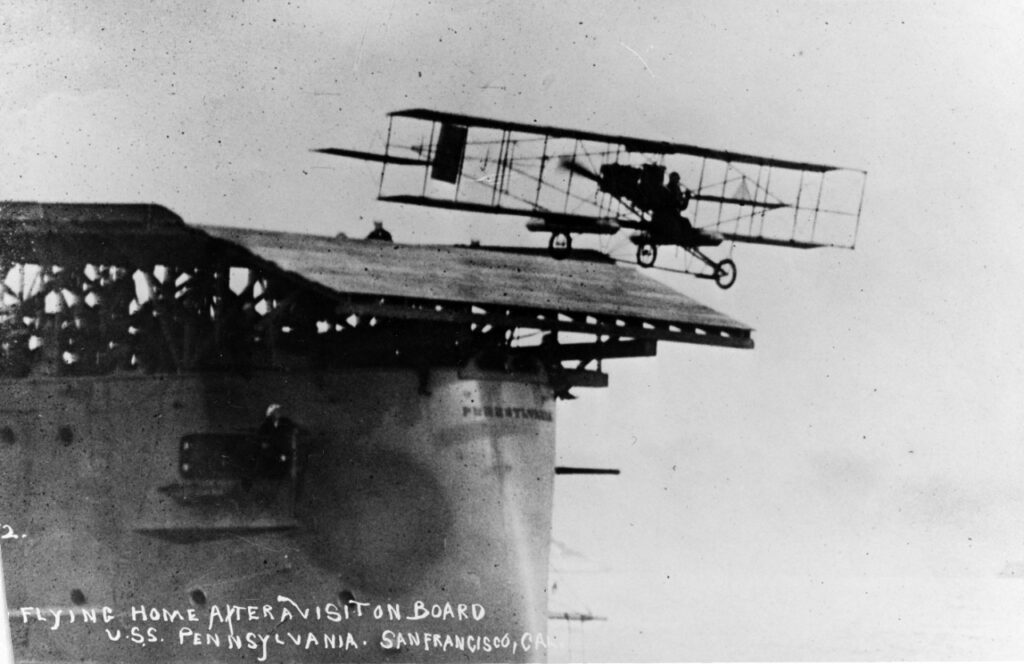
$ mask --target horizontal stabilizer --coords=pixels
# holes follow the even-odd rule
[[[318,148],[310,151],[326,154],[353,158],[368,161],[392,164],[407,165],[428,166],[431,162],[420,159],[400,157],[390,155],[338,148]]]

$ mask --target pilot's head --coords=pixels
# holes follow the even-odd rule
[[[374,228],[379,230],[383,228],[383,222],[378,220],[376,220],[372,223],[374,224]]]
[[[676,172],[671,172],[669,176],[669,182],[675,183],[679,181],[680,177],[678,173]]]

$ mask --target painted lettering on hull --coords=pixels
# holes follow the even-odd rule
[[[551,411],[539,408],[529,408],[501,405],[490,405],[486,406],[462,406],[462,418],[507,419],[553,422],[553,416]]]

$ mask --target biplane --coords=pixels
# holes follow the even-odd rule
[[[625,228],[635,248],[635,261],[642,267],[654,266],[661,246],[681,249],[685,263],[681,269],[665,268],[713,280],[723,289],[733,286],[737,268],[731,257],[734,242],[797,248],[830,247],[853,248],[856,243],[867,171],[646,139],[492,119],[423,109],[390,112],[383,154],[340,148],[321,148],[313,151],[382,163],[378,200],[479,213],[527,217],[526,230],[550,234],[548,249],[556,259],[569,256],[574,235],[612,236]],[[715,259],[705,251],[730,242],[729,256]]]

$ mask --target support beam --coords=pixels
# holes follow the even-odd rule
[[[374,302],[348,300],[340,303],[337,308],[338,313],[351,313],[389,318],[430,320],[445,322],[473,322],[493,325],[497,327],[568,331],[641,339],[663,340],[741,348],[753,348],[753,343],[748,330],[729,330],[711,326],[679,326],[679,330],[646,328],[641,321],[618,319],[612,322],[559,321],[558,316],[547,313],[509,310],[499,313],[475,313],[467,308],[456,311],[445,309],[381,301],[376,298]]]
[[[657,343],[656,339],[639,339],[637,340],[612,340],[604,342],[587,342],[563,344],[556,344],[522,347],[511,349],[514,354],[537,354],[553,361],[588,361],[596,359],[624,358],[637,357],[652,357],[656,355]]]

